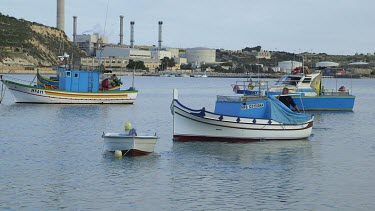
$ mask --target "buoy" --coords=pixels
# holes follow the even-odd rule
[[[115,150],[114,156],[116,157],[114,158],[122,158],[122,151],[120,150]]]
[[[130,122],[126,122],[125,125],[125,132],[129,132],[132,128],[132,126]]]

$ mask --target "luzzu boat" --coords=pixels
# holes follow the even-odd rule
[[[235,142],[265,140],[289,140],[304,139],[310,136],[312,131],[314,116],[302,113],[296,113],[292,111],[274,97],[269,96],[218,96],[217,99],[214,112],[206,111],[204,107],[201,109],[192,109],[182,104],[178,99],[177,90],[174,90],[174,98],[172,102],[171,109],[173,116],[173,134],[174,140],[183,141],[224,141]]]
[[[35,103],[58,104],[131,104],[135,102],[138,93],[139,92],[132,87],[126,90],[118,90],[114,91],[110,90],[99,90],[99,81],[100,71],[84,71],[65,69],[59,69],[58,72],[59,76],[58,89],[48,88],[41,88],[36,84],[31,82],[26,83],[23,81],[9,77],[1,76],[1,80],[5,86],[9,89],[13,96],[16,103]]]
[[[282,76],[275,84],[263,89],[267,92],[268,95],[280,95],[284,87],[289,88],[289,94],[293,96],[295,102],[300,109],[309,110],[353,110],[355,100],[355,96],[350,93],[350,90],[342,89],[335,91],[323,90],[321,81],[322,73],[312,73],[306,74],[297,72],[299,73],[290,74]],[[238,94],[254,95],[258,93],[258,90],[262,90],[262,88],[259,89],[257,85],[258,82],[250,79],[246,81],[238,81],[232,85],[233,91]]]

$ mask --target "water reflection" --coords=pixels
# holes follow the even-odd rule
[[[292,203],[298,200],[298,196],[299,192],[304,192],[307,188],[301,176],[301,172],[312,173],[305,171],[313,169],[319,170],[313,162],[314,153],[320,154],[313,150],[311,142],[306,140],[298,141],[272,141],[249,143],[229,143],[217,142],[213,143],[205,142],[175,142],[172,149],[175,159],[171,160],[171,168],[178,172],[179,170],[184,171],[174,175],[174,179],[171,182],[172,191],[174,195],[182,194],[186,197],[191,197],[197,199],[191,193],[197,194],[209,203],[215,203],[217,198],[223,199],[223,195],[227,196],[222,202],[234,208],[242,209],[251,207],[255,204],[264,205],[273,201]],[[237,199],[238,195],[249,199],[246,202]],[[186,184],[192,180],[196,181],[192,184]],[[187,172],[182,170],[184,169],[191,169]],[[301,180],[301,183],[295,182]]]

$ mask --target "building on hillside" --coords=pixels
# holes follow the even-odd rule
[[[108,37],[100,37],[98,33],[96,33],[92,35],[86,34],[80,35],[76,35],[75,40],[78,47],[82,50],[88,53],[89,55],[94,56],[96,55],[96,51],[102,46],[108,43]]]
[[[257,59],[271,59],[271,53],[267,51],[260,51],[259,53],[258,51],[256,55],[255,55]]]

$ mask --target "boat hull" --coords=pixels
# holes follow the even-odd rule
[[[134,103],[138,93],[137,91],[111,91],[89,92],[72,92],[52,89],[48,89],[40,88],[34,86],[30,86],[6,80],[1,80],[5,84],[12,94],[16,103],[30,103],[53,104],[130,104]]]
[[[316,96],[292,96],[296,104],[300,109],[304,108],[304,110],[309,111],[345,111],[349,111],[353,110],[355,101],[355,96],[351,95],[318,95]],[[236,90],[236,94],[254,95],[259,93],[256,91],[240,90]],[[270,95],[277,95],[282,93],[267,93]]]
[[[239,118],[231,116],[224,116],[206,112],[204,116],[200,115],[201,111],[199,110],[191,110],[182,106],[174,99],[172,108],[173,118],[173,135],[175,140],[184,141],[217,141],[240,142],[267,140],[290,140],[305,139],[311,135],[313,123],[313,118],[309,121],[303,124],[291,125],[280,123],[276,121],[265,119]]]
[[[325,111],[323,110],[332,111],[342,111],[346,110],[349,111],[353,110],[354,105],[355,101],[355,96],[349,95],[340,96],[340,95],[331,96],[325,95],[321,95],[323,96],[301,96],[301,98],[298,96],[293,96],[293,98],[296,104],[300,109],[308,110]]]
[[[124,154],[129,155],[142,155],[152,153],[154,150],[155,145],[158,138],[157,136],[131,136],[126,134],[114,133],[106,133],[101,137],[103,137],[105,145],[105,150],[108,151],[113,151],[120,150],[124,152]]]

